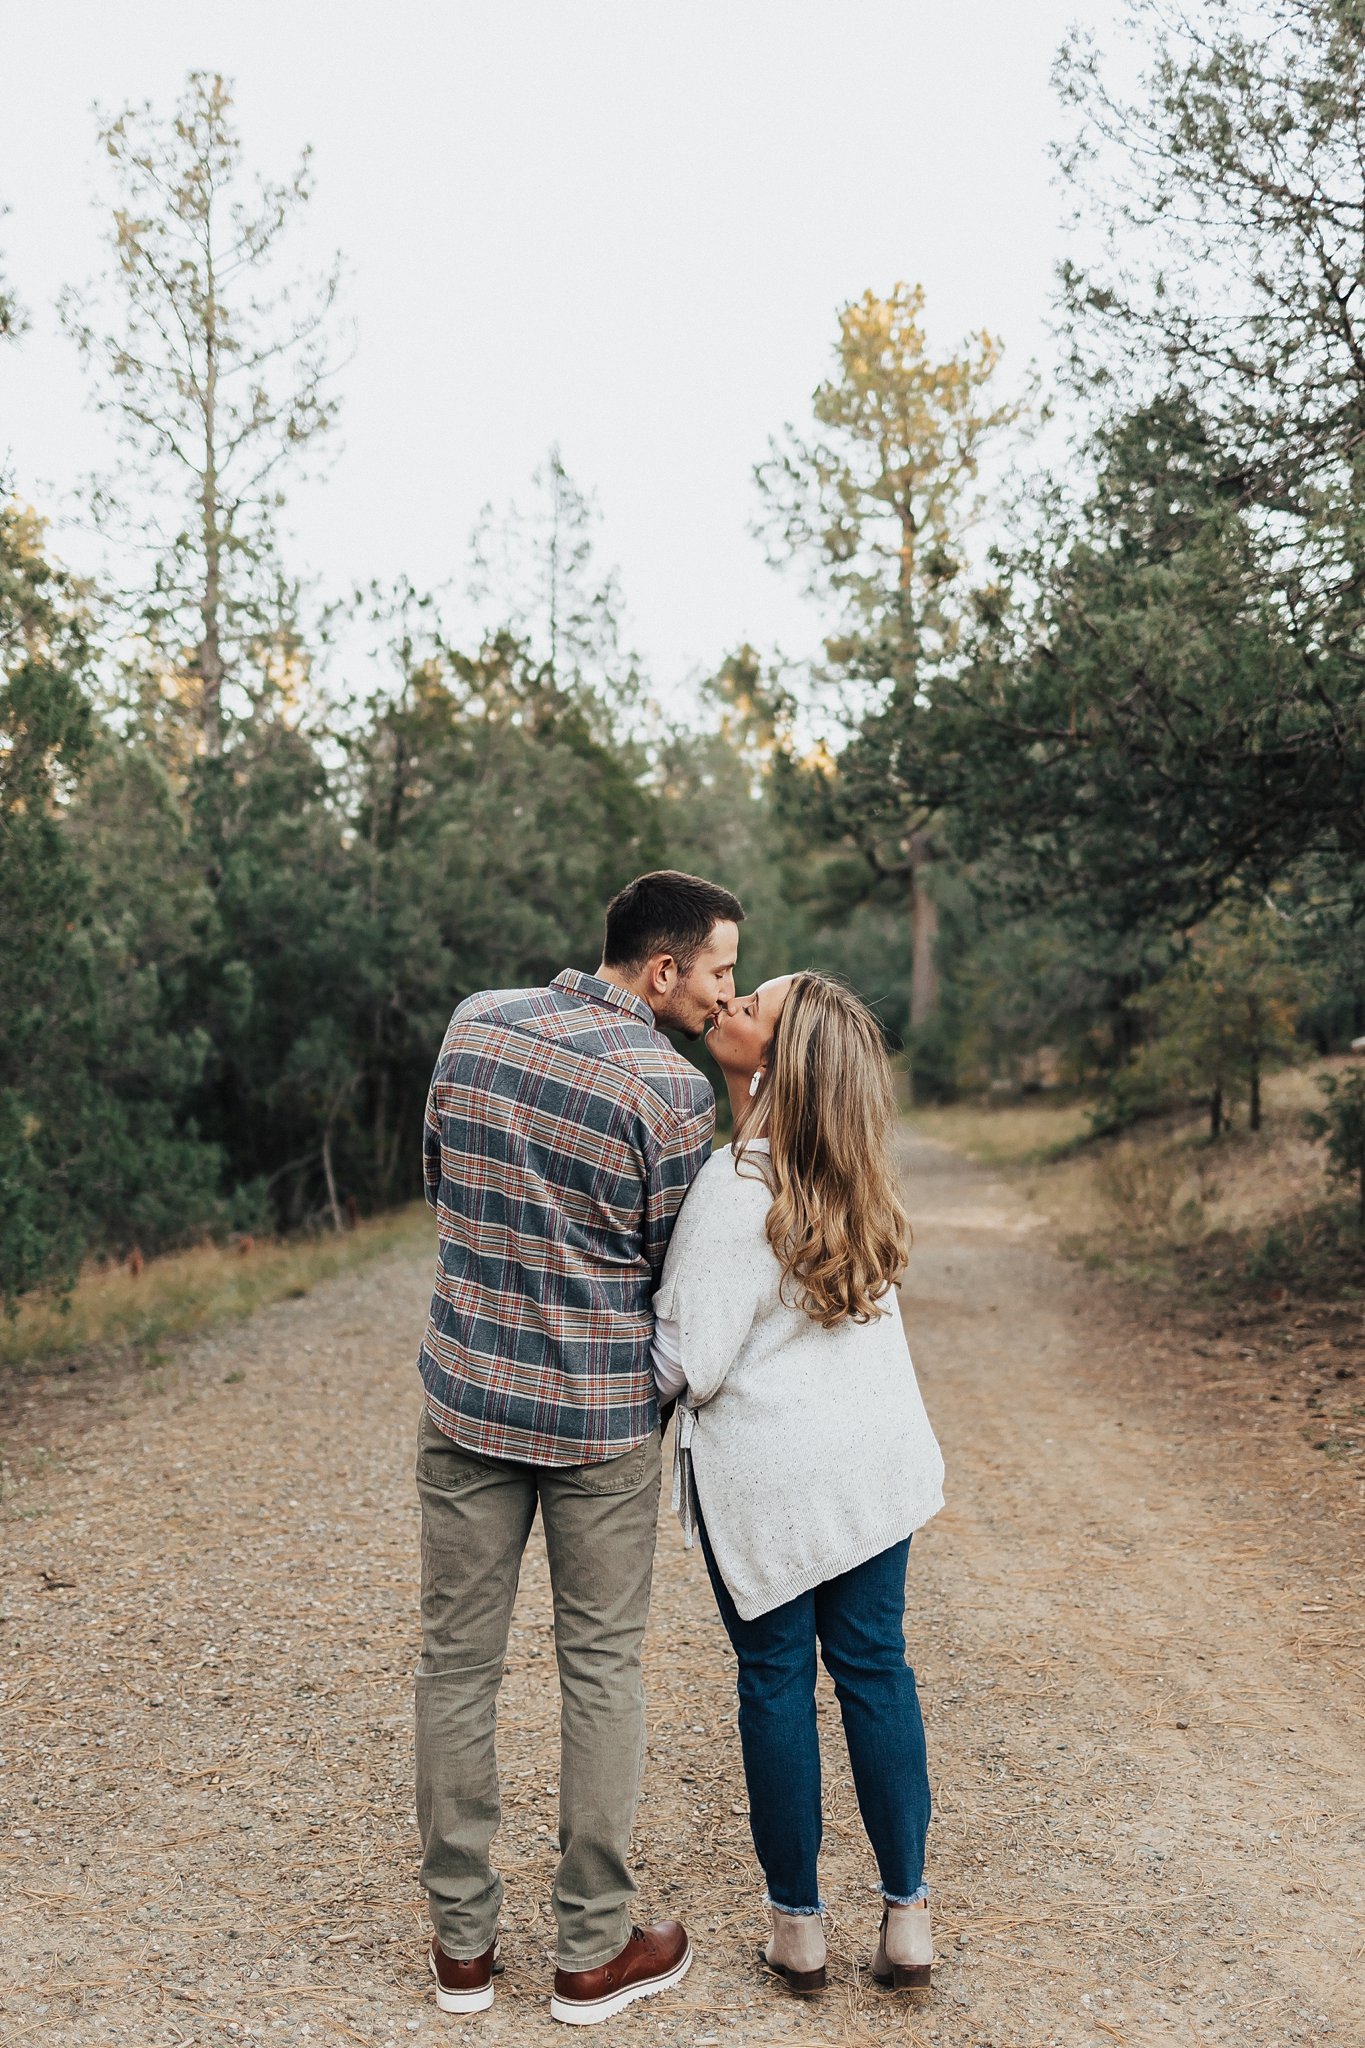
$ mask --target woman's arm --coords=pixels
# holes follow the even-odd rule
[[[717,1393],[747,1337],[769,1287],[775,1264],[761,1227],[768,1200],[766,1187],[736,1176],[727,1153],[713,1158],[685,1200],[669,1250],[662,1284],[654,1299],[657,1332],[663,1330],[662,1346],[657,1335],[653,1355],[657,1383],[662,1387],[661,1363],[670,1387],[687,1388],[692,1406],[703,1405]]]
[[[661,1406],[674,1401],[686,1390],[687,1382],[681,1360],[681,1331],[676,1321],[667,1317],[656,1317],[651,1353],[656,1389]]]

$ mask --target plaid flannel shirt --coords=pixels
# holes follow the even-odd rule
[[[426,1196],[438,1217],[438,1272],[419,1364],[433,1421],[462,1447],[481,1455],[555,1467],[605,1461],[643,1442],[659,1419],[650,1356],[652,1307],[677,1210],[710,1151],[716,1110],[710,1085],[661,1035],[645,1002],[593,975],[568,971],[546,988],[480,993],[458,1006],[446,1034],[428,1096],[424,1148]]]

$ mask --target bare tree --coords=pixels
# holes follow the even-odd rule
[[[595,558],[596,535],[602,519],[593,496],[582,491],[569,474],[555,444],[533,476],[531,502],[511,503],[500,512],[485,504],[471,539],[470,596],[493,611],[493,621],[524,641],[557,689],[585,688],[616,709],[632,700],[637,690],[636,657],[620,645],[621,591],[616,569],[600,569]]]
[[[101,119],[100,141],[113,169],[112,272],[98,287],[63,298],[62,319],[98,377],[95,404],[112,419],[128,461],[93,494],[97,515],[122,543],[136,536],[148,563],[131,595],[161,683],[186,705],[204,752],[221,750],[228,712],[223,693],[252,664],[267,670],[280,633],[282,578],[274,529],[287,475],[336,418],[337,402],[329,393],[333,316],[340,283],[339,258],[320,279],[278,276],[279,243],[311,192],[308,150],[283,183],[246,177],[228,83],[219,75],[195,72],[169,121],[146,106]]]
[[[24,309],[11,290],[2,270],[0,273],[0,340],[13,339],[23,332],[27,324],[27,318]],[[0,217],[8,209],[0,207]]]

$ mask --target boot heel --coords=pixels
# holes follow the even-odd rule
[[[827,1988],[827,1972],[824,1966],[808,1971],[798,1971],[793,1969],[770,1965],[770,1969],[783,1980],[791,1993],[799,1997],[814,1996]]]
[[[783,1981],[790,1992],[797,1996],[810,1996],[827,1989],[827,1967],[823,1965],[811,1970],[801,1971],[770,1961],[765,1950],[759,1949],[758,1957],[771,1973]]]
[[[917,1966],[893,1965],[891,1981],[894,1990],[929,1988],[931,1983],[931,1965]]]

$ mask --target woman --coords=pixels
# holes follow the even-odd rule
[[[922,1718],[902,1633],[909,1537],[942,1506],[942,1461],[918,1391],[894,1295],[910,1237],[889,1152],[895,1098],[879,1025],[850,989],[815,972],[773,980],[723,1008],[707,1042],[726,1079],[735,1113],[735,1143],[714,1153],[689,1192],[674,1233],[656,1303],[655,1370],[663,1400],[680,1396],[674,1489],[689,1544],[693,1518],[738,1667],[739,1724],[754,1844],[767,1884],[772,1926],[764,1960],[798,1994],[824,1989],[826,1950],[816,1869],[821,1836],[820,1763],[814,1694],[817,1644],[836,1689],[861,1814],[877,1861],[884,1904],[872,1971],[878,1982],[899,1988],[929,1984],[933,1950],[923,1864],[930,1803]]]

